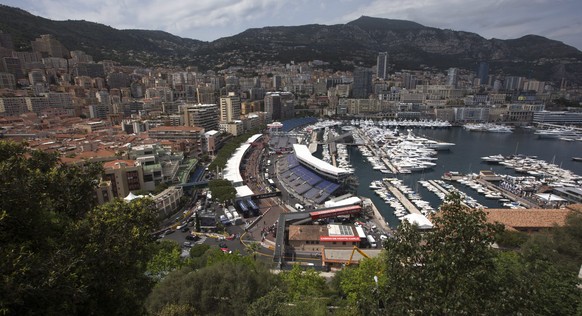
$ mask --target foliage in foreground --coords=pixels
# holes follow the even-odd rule
[[[143,301],[151,287],[151,280],[145,276],[145,267],[150,255],[149,251],[151,240],[149,236],[155,225],[155,214],[150,200],[141,199],[131,203],[125,203],[119,200],[98,207],[94,205],[93,189],[101,172],[100,167],[91,164],[84,167],[61,165],[56,154],[27,150],[23,145],[7,142],[0,142],[0,229],[0,270],[2,274],[0,281],[0,314],[19,315],[65,315],[136,314],[143,310]]]
[[[532,315],[574,315],[581,301],[580,291],[576,287],[575,274],[548,260],[540,252],[528,251],[526,255],[518,252],[499,252],[489,247],[503,228],[486,222],[485,212],[462,207],[457,196],[451,196],[442,207],[438,217],[432,219],[436,227],[431,231],[422,233],[407,223],[401,224],[394,237],[384,244],[386,252],[378,258],[365,261],[358,267],[349,269],[338,274],[339,289],[348,300],[350,306],[357,309],[358,313],[367,315],[382,314],[398,315],[467,314],[480,314],[503,315],[513,314]],[[371,281],[376,277],[378,282]]]

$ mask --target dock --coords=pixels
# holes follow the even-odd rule
[[[393,185],[389,185],[385,184],[389,190],[400,202],[407,209],[410,214],[418,214],[423,215],[410,200],[395,187]]]
[[[364,202],[364,205],[370,205],[372,210],[373,218],[376,225],[386,232],[391,234],[392,230],[389,226],[388,226],[386,221],[370,198],[365,197],[361,197]]]
[[[443,193],[447,195],[449,195],[451,192],[444,188],[439,184],[436,181],[432,180],[428,180],[428,182],[438,190]],[[461,205],[466,206],[464,207],[472,208],[464,202],[461,201]]]
[[[388,168],[392,173],[397,174],[398,172],[398,171],[394,165],[390,162],[388,158],[382,157],[381,159]]]
[[[317,144],[318,146],[317,139],[317,133],[313,132],[311,136],[311,140],[308,147],[310,152],[313,153],[317,151]]]
[[[540,206],[528,200],[518,196],[506,190],[495,185],[490,182],[483,179],[477,179],[476,181],[481,184],[494,191],[502,193],[505,196],[515,202],[519,202],[522,205],[528,208],[540,208]]]

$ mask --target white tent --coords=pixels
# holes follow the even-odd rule
[[[561,202],[566,201],[566,200],[554,194],[546,193],[539,193],[535,195],[540,198],[542,201],[549,202]]]
[[[434,226],[433,225],[428,218],[421,214],[412,213],[407,215],[403,217],[403,220],[407,220],[410,224],[417,225],[419,229],[430,229]]]
[[[131,192],[123,199],[127,202],[129,202],[133,200],[138,198],[142,198],[144,196],[140,195],[136,195]]]

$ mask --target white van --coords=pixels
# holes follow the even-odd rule
[[[295,205],[295,209],[299,211],[299,210],[303,210],[304,208],[301,204],[297,203]]]
[[[376,248],[377,246],[376,241],[372,235],[368,235],[367,238],[367,239],[369,243],[372,248]]]

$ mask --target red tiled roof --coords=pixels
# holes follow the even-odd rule
[[[566,218],[571,211],[568,209],[485,209],[487,216],[488,222],[498,222],[508,227],[515,228],[550,228],[556,225],[561,226],[565,225]]]

